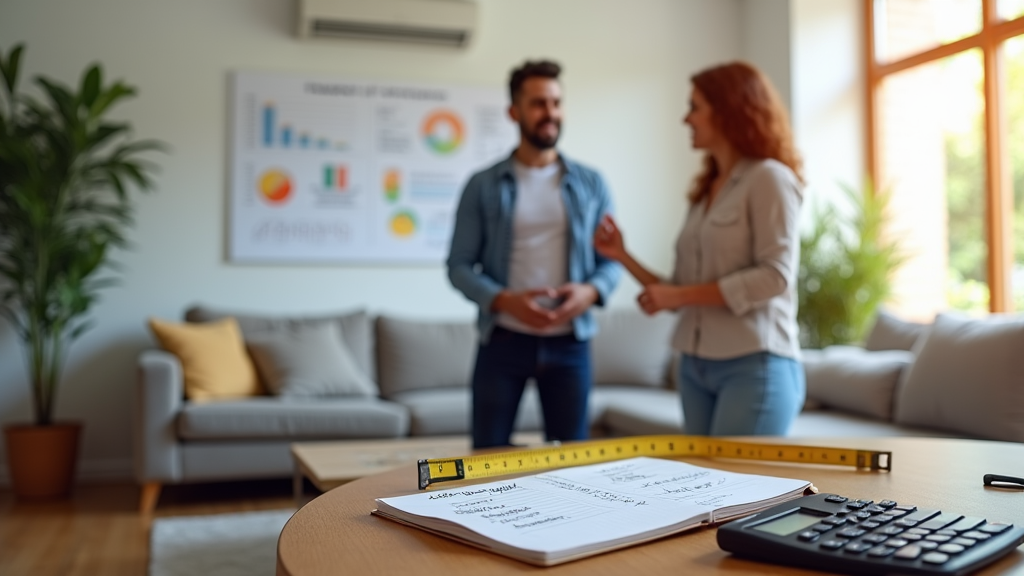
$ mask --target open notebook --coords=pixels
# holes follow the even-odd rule
[[[800,496],[812,486],[807,481],[728,472],[670,460],[642,457],[564,469],[513,479],[376,500],[375,515],[387,518],[535,565],[553,565],[656,539],[675,533],[743,516]]]

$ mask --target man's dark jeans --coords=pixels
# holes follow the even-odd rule
[[[561,336],[533,336],[495,327],[488,343],[479,345],[473,377],[473,408],[472,423],[473,443],[475,448],[509,445],[518,406],[528,378],[532,377],[536,380],[542,408],[547,441],[566,441],[587,439],[589,426],[587,417],[588,399],[592,379],[589,341],[579,341],[572,334]]]

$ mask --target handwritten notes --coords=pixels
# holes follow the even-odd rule
[[[800,495],[809,484],[801,480],[739,474],[695,466],[681,462],[651,458],[632,459],[557,470],[513,480],[377,500],[377,513],[455,537],[536,564],[548,565],[676,533],[725,516],[744,514]]]

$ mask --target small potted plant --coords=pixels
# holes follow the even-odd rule
[[[799,309],[798,316],[802,346],[806,348],[823,348],[828,346],[861,342],[880,304],[892,295],[892,274],[907,260],[899,241],[887,233],[889,193],[877,190],[867,181],[862,190],[843,186],[849,205],[848,210],[839,210],[832,204],[815,210],[813,227],[801,238],[801,254],[798,284]]]
[[[101,290],[115,280],[108,272],[111,250],[125,245],[125,232],[131,221],[130,189],[150,190],[153,166],[139,158],[140,153],[161,147],[156,141],[131,141],[129,124],[104,119],[115,103],[134,94],[133,88],[119,81],[104,85],[100,65],[89,66],[75,89],[43,77],[34,78],[44,98],[34,98],[19,92],[17,84],[23,47],[19,45],[0,57],[0,284],[0,313],[9,321],[25,348],[34,413],[33,423],[4,427],[9,468],[15,493],[20,497],[53,497],[67,494],[73,482],[81,424],[54,421],[58,387],[69,345],[90,327],[85,318]]]

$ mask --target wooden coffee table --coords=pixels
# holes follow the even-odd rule
[[[353,480],[393,469],[397,467],[414,463],[419,459],[461,456],[471,453],[471,441],[469,436],[454,436],[422,437],[357,441],[331,441],[295,443],[290,446],[294,464],[293,489],[297,505],[301,505],[303,497],[303,478],[307,478],[319,491],[324,492]],[[518,433],[513,436],[513,444],[532,446],[540,445],[543,441],[542,433]]]
[[[443,574],[447,576],[543,573],[547,576],[599,576],[681,574],[775,575],[814,574],[818,572],[739,559],[717,548],[714,529],[700,529],[641,545],[543,569],[371,515],[375,498],[417,493],[416,467],[410,463],[392,470],[354,481],[322,495],[297,511],[285,526],[277,543],[277,576],[327,576],[341,573],[375,575],[410,574]],[[801,478],[812,482],[821,490],[855,497],[884,498],[1024,525],[1024,491],[984,488],[981,477],[987,473],[1024,475],[1024,444],[1017,443],[927,438],[786,438],[784,443],[893,451],[893,472],[868,472],[836,467],[700,458],[686,459],[695,464],[739,472]],[[977,575],[1024,574],[1024,548],[1020,548]],[[782,439],[762,438],[765,443]]]

